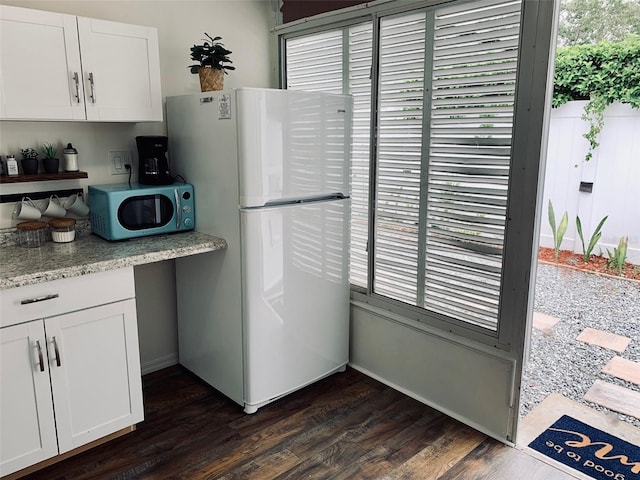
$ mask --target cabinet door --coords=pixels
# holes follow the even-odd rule
[[[143,420],[142,393],[135,304],[135,300],[128,300],[45,319],[45,323],[58,437],[59,451],[63,453]]]
[[[69,120],[85,119],[85,113],[80,54],[78,43],[76,16],[0,5],[0,119]]]
[[[39,320],[6,328],[0,329],[0,477],[34,464],[58,454],[50,385],[49,369],[47,362],[43,322]]]
[[[124,24],[88,18],[78,17],[78,27],[81,48],[87,112],[87,119],[97,121],[162,121],[162,103],[160,79],[159,52],[156,28]]]

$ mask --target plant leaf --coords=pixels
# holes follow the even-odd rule
[[[626,259],[628,247],[628,237],[622,237],[620,241],[619,247],[620,251],[620,264],[619,268],[623,268]]]
[[[588,255],[585,246],[581,222],[579,216],[576,216],[576,226],[577,232],[581,241],[583,252],[583,259],[586,263],[588,260]]]
[[[588,249],[584,252],[586,256],[585,262],[589,260],[588,259],[591,254],[597,243],[600,239],[603,233],[599,232],[593,235],[589,244]]]
[[[557,245],[558,249],[560,248],[564,234],[565,234],[568,226],[568,217],[567,212],[565,212],[558,226],[558,234]]]
[[[594,234],[598,233],[607,219],[608,219],[608,216],[605,216],[600,222],[594,231]]]

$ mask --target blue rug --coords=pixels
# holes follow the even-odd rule
[[[598,480],[640,480],[640,447],[585,424],[569,416],[564,415],[533,441],[528,446],[554,460],[555,460]]]

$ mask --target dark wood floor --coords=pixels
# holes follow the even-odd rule
[[[176,366],[143,377],[145,419],[134,432],[25,477],[30,480],[133,479],[367,479],[552,480],[573,478],[519,451],[503,445],[424,405],[352,369],[332,376],[263,408],[253,415],[245,415],[239,407],[181,367]]]

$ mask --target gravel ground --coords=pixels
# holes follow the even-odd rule
[[[520,415],[524,416],[551,393],[559,393],[570,399],[601,411],[608,411],[603,407],[583,400],[584,395],[597,379],[623,386],[640,393],[640,386],[599,372],[610,359],[617,355],[640,364],[640,282],[607,277],[539,263],[536,279],[535,311],[559,318],[560,322],[554,326],[552,332],[532,331],[530,356],[523,377]],[[576,337],[587,327],[601,330],[631,338],[631,342],[624,352],[620,353],[597,346],[577,341]],[[640,420],[616,412],[620,419],[640,428]]]

